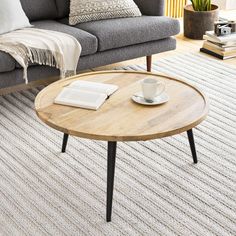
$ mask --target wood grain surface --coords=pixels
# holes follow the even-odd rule
[[[183,81],[162,75],[144,72],[122,71],[102,71],[78,75],[62,80],[56,82],[43,89],[38,95],[35,101],[35,107],[38,117],[46,124],[55,129],[68,134],[84,138],[108,141],[141,141],[160,138],[181,133],[195,127],[205,119],[208,113],[209,106],[206,96],[196,88]],[[55,97],[59,94],[63,87],[68,85],[75,80],[85,80],[115,84],[119,86],[119,90],[108,99],[99,110],[96,111],[54,104]],[[134,103],[130,98],[134,93],[141,90],[140,80],[148,77],[158,79],[166,84],[166,91],[170,97],[170,101],[165,104],[157,106],[145,106]]]

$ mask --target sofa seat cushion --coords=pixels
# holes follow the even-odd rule
[[[9,72],[14,70],[16,65],[16,61],[8,54],[4,52],[0,51],[0,73],[5,72]]]
[[[68,17],[70,12],[70,0],[58,0],[54,1],[56,2],[58,13],[58,18],[61,19]]]
[[[179,24],[178,20],[160,16],[141,16],[143,17],[129,18],[124,18],[104,20],[89,22],[78,24],[75,27],[86,31],[94,35],[98,38],[98,51],[103,51],[111,49],[123,47],[156,40],[162,39],[178,34],[180,30]]]
[[[83,56],[93,54],[97,52],[98,43],[96,37],[89,33],[79,29],[63,24],[56,21],[51,20],[48,20],[44,21],[36,21],[31,23],[37,28],[62,32],[71,35],[77,39],[80,43],[82,48],[81,56]],[[22,68],[20,67],[22,66],[17,63],[16,64],[17,69],[18,68]],[[38,64],[30,64],[30,66],[34,66]]]
[[[43,29],[56,31],[64,33],[71,35],[77,39],[80,43],[82,47],[82,51],[81,56],[93,54],[97,52],[98,45],[98,41],[96,37],[93,35],[83,30],[66,25],[56,21],[51,20],[48,20],[44,21],[40,21],[32,22],[33,26],[37,28]]]

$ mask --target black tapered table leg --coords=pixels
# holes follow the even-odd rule
[[[114,182],[115,169],[116,153],[117,142],[108,142],[108,148],[107,167],[107,198],[106,217],[106,221],[109,222],[111,221],[112,207],[113,194]]]
[[[69,135],[65,133],[64,134],[63,138],[62,151],[60,152],[65,153],[66,152],[66,148],[68,140]]]
[[[190,130],[188,130],[187,133],[190,146],[193,159],[194,163],[196,164],[198,162],[197,157],[195,145],[194,141],[194,137],[192,129]]]

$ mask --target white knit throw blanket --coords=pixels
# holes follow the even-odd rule
[[[52,66],[58,68],[60,72],[61,77],[63,78],[67,75],[76,74],[76,70],[78,62],[81,52],[81,46],[79,42],[73,37],[67,34],[62,33],[53,31],[39,29],[33,28],[25,28],[25,29],[14,31],[0,36],[0,50],[10,54],[24,69],[23,79],[24,78],[26,83],[28,83],[27,70],[30,63],[36,63],[42,65]]]

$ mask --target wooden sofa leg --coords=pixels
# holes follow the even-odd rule
[[[146,57],[147,71],[150,72],[151,72],[152,64],[152,56],[148,56]]]

